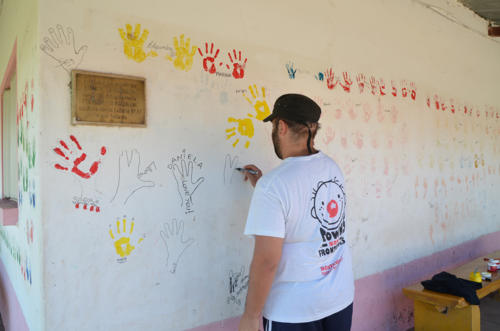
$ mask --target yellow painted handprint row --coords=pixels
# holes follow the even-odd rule
[[[137,23],[133,32],[131,24],[126,24],[126,31],[120,28],[118,30],[123,41],[124,53],[128,58],[139,63],[144,61],[148,57],[155,57],[159,55],[156,52],[152,50],[150,52],[146,53],[144,49],[144,44],[149,34],[149,30],[145,29],[141,32],[141,25]],[[166,55],[165,58],[173,63],[174,67],[180,70],[189,71],[192,67],[194,56],[198,47],[194,45],[190,47],[190,38],[184,39],[184,34],[181,34],[179,38],[175,37],[173,39],[175,51],[175,56]]]
[[[132,27],[130,24],[126,24],[126,32],[121,28],[118,29],[121,37],[124,43],[124,53],[128,58],[133,60],[139,63],[144,61],[148,56],[155,57],[158,55],[155,51],[151,51],[146,54],[143,48],[145,42],[150,32],[145,28],[141,36],[141,24],[136,24],[134,32],[132,32]]]
[[[176,54],[174,59],[168,55],[164,57],[170,61],[173,61],[174,67],[180,70],[189,71],[192,67],[193,62],[193,58],[198,48],[197,46],[192,46],[190,51],[190,38],[188,38],[184,42],[184,34],[180,34],[180,40],[176,37],[174,37],[174,46]]]
[[[227,118],[228,123],[233,123],[232,127],[226,130],[226,140],[233,138],[232,146],[236,147],[240,141],[240,139],[247,139],[243,147],[248,148],[250,145],[250,141],[253,137],[254,133],[254,127],[252,119],[255,119],[261,121],[271,114],[266,98],[266,92],[265,87],[261,87],[261,94],[255,84],[249,86],[248,89],[250,91],[251,97],[244,93],[243,96],[253,108],[256,114],[248,113],[248,118],[238,119],[231,117]]]

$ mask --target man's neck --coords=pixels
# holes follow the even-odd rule
[[[289,157],[294,157],[307,156],[312,155],[318,153],[318,150],[311,146],[311,149],[312,153],[309,153],[308,149],[302,149],[289,151],[285,153],[283,153],[283,159],[285,159]]]

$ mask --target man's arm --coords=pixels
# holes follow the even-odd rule
[[[257,331],[260,324],[260,316],[268,295],[282,254],[283,238],[264,236],[255,236],[255,246],[250,271],[249,285],[245,307],[245,311],[241,319],[239,329],[241,331]]]

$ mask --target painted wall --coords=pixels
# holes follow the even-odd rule
[[[241,2],[220,0],[216,2],[112,1],[65,2],[46,0],[40,8],[40,101],[41,105],[39,155],[42,206],[47,330],[132,330],[155,329],[182,330],[237,316],[243,309],[253,242],[242,234],[252,190],[233,168],[252,162],[268,171],[278,164],[270,140],[270,127],[260,122],[280,93],[301,92],[313,97],[323,107],[322,128],[317,139],[317,146],[339,162],[347,177],[348,211],[348,237],[353,250],[356,278],[365,277],[499,230],[497,197],[500,171],[500,103],[498,89],[500,42],[485,37],[486,23],[458,4],[444,1],[323,1],[314,3],[277,1]],[[73,68],[85,70],[146,77],[147,128],[70,126],[70,73]],[[75,164],[85,153],[85,161]]]
[[[41,207],[39,203],[40,175],[40,163],[38,162],[40,130],[39,123],[39,75],[38,2],[26,0],[18,1],[5,0],[0,2],[0,77],[3,78],[17,39],[17,130],[17,149],[19,195],[18,200],[19,218],[16,226],[0,226],[0,255],[3,266],[0,270],[2,282],[2,298],[0,308],[5,327],[11,330],[23,330],[27,326],[32,330],[43,330],[44,320],[43,294],[42,237]]]

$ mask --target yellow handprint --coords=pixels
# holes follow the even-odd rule
[[[229,129],[226,129],[227,136],[227,140],[236,135],[236,131],[240,136],[245,137],[252,138],[254,134],[254,128],[252,120],[248,118],[240,119],[236,119],[232,117],[229,117],[228,120],[229,123],[237,123],[237,127],[235,126]],[[239,142],[240,138],[235,138],[233,145],[235,148]],[[245,144],[245,148],[249,148],[250,142],[248,139]]]
[[[133,60],[139,63],[144,61],[148,55],[149,56],[154,57],[158,55],[155,51],[150,51],[147,55],[143,49],[144,43],[148,36],[150,32],[145,28],[141,37],[141,25],[137,23],[133,34],[132,31],[132,27],[130,24],[126,24],[126,32],[121,28],[118,29],[121,37],[124,42],[124,53],[128,58]]]
[[[168,55],[166,57],[169,61],[173,61],[174,66],[178,69],[188,71],[191,69],[193,62],[193,58],[198,47],[193,45],[190,53],[189,49],[190,43],[190,38],[188,38],[184,42],[184,34],[180,34],[180,44],[178,38],[174,36],[174,47],[176,52],[175,59]]]
[[[269,116],[271,112],[267,103],[265,99],[266,95],[265,94],[265,88],[263,87],[261,88],[262,92],[262,98],[260,96],[256,85],[253,85],[253,89],[251,85],[248,87],[253,98],[253,101],[249,99],[247,95],[243,94],[245,98],[254,108],[257,114],[255,117],[258,120],[262,120]],[[251,114],[247,115],[251,117],[255,116]]]
[[[116,252],[121,258],[128,256],[136,247],[130,244],[130,236],[127,236],[126,227],[126,219],[123,219],[123,232],[120,231],[120,220],[117,220],[116,225],[117,234],[120,238],[114,241],[114,244]],[[116,239],[111,228],[109,229],[109,233],[112,240]],[[132,221],[129,234],[132,235],[134,227],[134,222]],[[138,243],[142,242],[144,238],[139,238]]]

